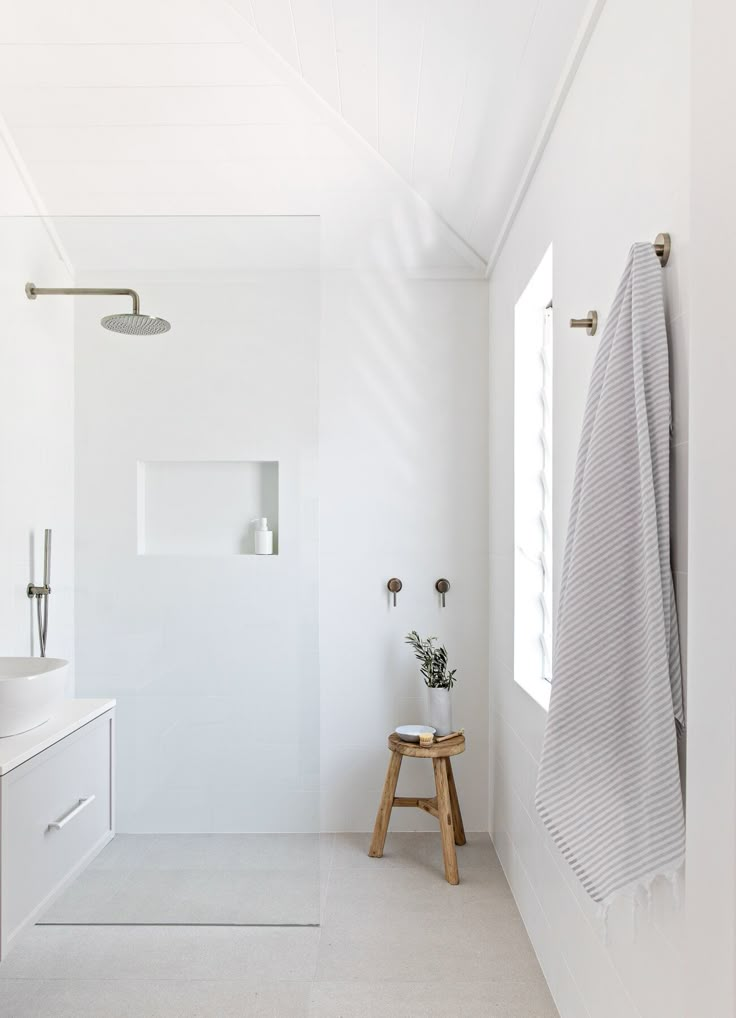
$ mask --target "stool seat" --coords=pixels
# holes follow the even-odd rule
[[[450,739],[424,747],[416,743],[407,742],[401,739],[395,732],[388,736],[388,747],[390,751],[405,756],[420,758],[434,758],[455,756],[465,752],[465,736],[460,734]]]
[[[416,807],[434,816],[439,821],[446,880],[452,884],[459,884],[459,876],[455,845],[464,845],[466,840],[450,758],[465,751],[465,738],[462,734],[426,747],[401,740],[395,732],[388,736],[389,764],[368,855],[375,858],[382,857],[392,809],[396,807]],[[402,758],[406,756],[432,759],[437,795],[431,798],[421,797],[397,797],[395,794]]]

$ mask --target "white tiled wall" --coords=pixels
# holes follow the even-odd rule
[[[308,266],[300,272],[236,272],[214,278],[203,269],[155,271],[154,248],[131,228],[141,268],[83,274],[90,285],[111,285],[122,277],[140,292],[142,304],[171,320],[172,331],[154,339],[111,335],[100,328],[99,317],[106,311],[104,298],[90,297],[78,307],[76,332],[77,542],[77,681],[81,696],[113,695],[118,699],[117,774],[118,830],[129,833],[313,831],[319,824],[318,528],[317,523],[318,370],[320,306],[319,273]],[[270,557],[231,553],[230,538],[237,515],[244,535],[256,510],[245,496],[232,511],[213,510],[210,525],[217,533],[204,550],[191,539],[164,554],[139,555],[137,505],[140,462],[184,462],[188,481],[193,463],[197,485],[208,485],[208,465],[218,462],[279,461],[279,553]],[[308,217],[292,220],[295,240],[318,262],[319,222]],[[187,246],[179,219],[161,220],[172,254]],[[231,224],[247,241],[250,219]],[[171,505],[170,512],[192,516],[192,507]],[[183,519],[176,519],[165,539],[171,541]]]
[[[513,403],[513,306],[551,242],[554,249],[555,410],[554,427],[554,537],[556,561],[561,561],[580,426],[597,340],[568,327],[568,320],[597,308],[603,326],[631,244],[669,231],[674,251],[663,275],[672,355],[673,414],[672,553],[684,653],[687,647],[687,575],[689,144],[689,5],[687,0],[618,0],[605,6],[546,151],[491,278],[491,451],[491,825],[492,835],[563,1018],[683,1018],[684,915],[668,883],[655,886],[651,904],[636,915],[626,906],[613,907],[607,937],[596,910],[556,851],[535,815],[533,797],[546,713],[515,683],[513,673]]]
[[[398,724],[427,721],[427,693],[404,637],[411,628],[445,642],[459,679],[453,691],[455,724],[466,729],[468,748],[455,767],[466,830],[487,830],[488,774],[487,646],[488,578],[482,565],[487,555],[487,376],[488,288],[486,280],[417,279],[400,272],[324,274],[320,393],[320,612],[323,830],[371,831],[387,763],[386,735]],[[432,794],[433,776],[422,760],[407,760],[402,766],[399,795]],[[419,810],[394,810],[391,830],[436,830],[436,821]],[[394,608],[389,602],[386,581],[396,575],[405,583]],[[452,583],[443,609],[433,584],[442,576]]]
[[[41,286],[67,286],[71,279],[52,236],[40,219],[10,153],[4,146],[0,124],[0,300],[3,309],[0,333],[0,655],[39,654],[35,622],[25,588],[30,579],[41,582],[44,528],[52,528],[52,593],[49,611],[48,654],[73,660],[74,565],[73,308],[70,301],[51,297],[29,302],[23,289],[29,279]]]
[[[736,133],[723,127],[733,123],[736,98],[736,64],[732,57],[736,22],[736,5],[715,0],[693,2],[692,61],[692,251],[691,309],[693,334],[690,362],[690,501],[689,562],[690,626],[689,636],[688,859],[688,896],[689,1014],[719,1017],[736,1014],[736,865],[736,691],[733,644],[734,622],[733,584],[736,571],[736,532],[733,521],[736,487],[734,460],[733,398],[736,375],[736,347],[733,340],[733,271],[723,254],[721,238],[736,236]]]

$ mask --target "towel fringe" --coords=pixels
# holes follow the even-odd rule
[[[631,909],[631,938],[633,943],[637,943],[640,925],[641,909],[646,907],[646,918],[651,921],[653,904],[653,889],[656,881],[663,880],[669,884],[675,909],[679,911],[681,907],[682,897],[681,893],[684,873],[684,857],[672,867],[663,872],[659,871],[648,875],[635,883],[620,891],[615,892],[603,901],[598,903],[596,918],[598,923],[602,926],[603,942],[606,948],[610,948],[610,916],[613,905],[616,901],[628,902]]]

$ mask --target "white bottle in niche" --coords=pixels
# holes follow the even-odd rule
[[[273,554],[273,535],[272,531],[268,529],[268,520],[264,517],[254,521],[256,525],[255,530],[255,554],[262,555],[269,555]]]

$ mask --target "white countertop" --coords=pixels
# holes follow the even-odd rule
[[[66,699],[52,719],[22,734],[0,738],[0,776],[5,774],[114,707],[116,703],[115,699]]]

